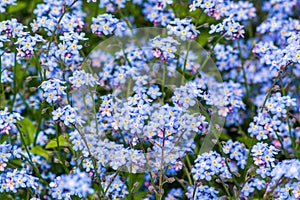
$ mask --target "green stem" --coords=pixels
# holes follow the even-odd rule
[[[288,129],[290,138],[292,143],[292,146],[295,152],[296,155],[296,149],[297,151],[296,147],[296,143],[295,145],[296,138],[293,136],[292,132],[291,128],[292,129],[288,115],[287,117]],[[283,96],[285,96],[286,95],[283,85],[282,77],[280,77],[281,91]],[[288,112],[288,108],[286,107],[285,108]],[[282,147],[283,149],[283,146]]]
[[[184,80],[185,78],[184,73],[186,69],[187,60],[188,58],[189,52],[191,45],[191,41],[189,41],[187,45],[187,50],[184,62],[183,71],[182,70],[181,84],[183,85],[184,84]]]
[[[199,73],[201,69],[203,69],[211,57],[211,55],[215,47],[218,43],[218,42],[226,36],[222,35],[223,36],[219,37],[213,45],[212,48],[211,48],[209,53],[206,57],[204,61],[201,65],[201,66],[203,66],[198,68],[196,73],[195,74],[196,77]]]
[[[285,148],[284,147],[279,135],[278,134],[276,130],[275,133],[275,134],[278,140],[281,145],[283,152],[286,158],[290,157],[287,155],[289,155]]]
[[[227,159],[224,159],[225,161],[225,163],[229,172],[232,176],[232,179],[234,183],[238,188],[239,186],[239,184],[236,178],[236,175],[231,171],[228,161],[227,163]],[[218,139],[217,145],[218,144],[221,154],[222,157],[225,158],[226,156],[223,151],[223,149],[221,144]]]
[[[108,190],[116,177],[117,177],[120,171],[119,169],[118,169],[111,180],[104,192],[104,197],[108,191]]]
[[[5,105],[5,94],[3,85],[2,80],[2,55],[4,54],[3,52],[0,56],[0,110],[3,109],[4,109]]]
[[[97,164],[94,157],[93,156],[89,147],[88,143],[84,134],[73,124],[73,126],[75,129],[76,130],[77,130],[84,142],[87,148],[89,154],[91,158],[92,162],[95,172],[96,176],[99,177],[100,177],[100,176],[97,169]],[[103,188],[101,183],[99,183],[99,185],[101,193],[105,195],[105,192]],[[101,182],[100,180],[99,182]]]
[[[99,12],[99,8],[100,0],[97,0],[96,5],[97,3],[96,10],[96,17],[97,17]]]
[[[17,91],[17,63],[16,58],[17,56],[15,51],[14,62],[13,71],[14,75],[13,84],[13,98],[10,111],[12,112],[13,111],[14,103],[16,99]]]
[[[225,191],[229,198],[230,199],[232,197],[226,185],[222,179],[223,178],[220,178],[217,174],[218,179],[220,180],[223,187]]]
[[[159,180],[159,184],[158,199],[161,200],[163,196],[163,181],[164,165],[164,149],[165,137],[165,133],[163,133],[163,138],[161,150],[162,151],[161,154],[161,158],[160,167],[159,172],[160,170]]]
[[[184,169],[188,179],[189,185],[193,186],[191,185],[193,185],[193,181],[191,177],[191,175],[189,171],[190,171],[191,165],[188,155],[186,155],[186,158],[188,166],[186,166],[183,162]]]
[[[161,98],[162,96],[161,103],[164,104],[166,95],[165,94],[165,81],[167,69],[166,62],[164,62],[163,71],[162,78],[161,89],[162,93]]]
[[[48,58],[49,54],[50,47],[52,42],[53,42],[54,38],[57,35],[55,34],[58,28],[60,23],[64,16],[71,8],[78,0],[75,0],[70,6],[66,6],[64,11],[58,21],[56,27],[55,25],[54,31],[53,31],[51,36],[49,42],[47,49],[47,53],[46,58]],[[44,78],[43,80],[47,79],[46,78],[46,70],[44,70]]]
[[[34,141],[34,147],[36,145],[37,141],[41,126],[42,121],[42,117],[40,116],[39,119],[36,131]],[[41,107],[39,110],[40,115],[41,115]]]
[[[25,138],[22,131],[21,130],[18,124],[16,126],[20,134],[21,141],[23,145],[25,148],[26,154],[27,152],[28,157],[27,157],[23,155],[22,155],[24,159],[26,159],[32,167],[34,171],[37,175],[43,182],[48,184],[41,175],[38,169],[35,165],[32,160],[32,157],[27,145],[26,146]]]
[[[245,84],[246,94],[246,95],[249,99],[250,94],[248,84],[248,82],[245,69],[244,66],[244,64],[242,54],[242,50],[239,42],[238,41],[239,55],[240,53],[241,67],[242,71]]]
[[[129,180],[129,197],[128,198],[132,200],[133,200],[133,193],[134,189],[133,184],[133,178],[132,174],[133,176],[132,171],[132,162],[130,165]]]
[[[60,162],[60,163],[63,167],[65,172],[68,173],[69,173],[69,169],[67,168],[63,162],[63,160],[60,154],[61,152],[61,147],[59,141],[59,135],[58,124],[55,124],[56,136],[57,148],[57,152],[56,150],[57,157]]]
[[[271,92],[276,83],[279,79],[284,70],[292,63],[290,62],[285,65],[286,66],[281,67],[281,68],[278,72],[278,74],[275,78],[275,79],[272,84],[272,85],[269,89],[265,98],[262,106],[260,112],[262,112],[264,108],[267,101],[267,100],[271,94]]]

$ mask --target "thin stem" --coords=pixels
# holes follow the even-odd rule
[[[55,25],[54,31],[53,31],[50,39],[49,42],[47,49],[47,53],[46,57],[48,58],[50,50],[51,43],[53,42],[55,36],[56,36],[55,32],[56,32],[58,28],[60,23],[62,20],[64,16],[71,8],[78,0],[75,0],[70,6],[66,6],[64,11],[58,21],[56,27]],[[44,70],[44,81],[46,78],[46,70]]]
[[[38,169],[34,164],[32,160],[32,157],[27,145],[26,146],[25,138],[22,131],[21,130],[18,124],[17,126],[16,126],[20,134],[22,144],[24,145],[26,153],[27,153],[28,157],[27,157],[23,155],[22,155],[24,159],[25,159],[29,162],[32,167],[34,171],[40,179],[44,182],[46,182],[41,175]]]
[[[161,154],[160,171],[159,169],[160,173],[159,180],[159,187],[158,196],[159,198],[157,199],[161,200],[163,196],[163,171],[164,165],[163,167],[164,163],[164,150],[165,136],[165,132],[163,132],[163,138],[161,150],[162,151]]]
[[[56,135],[57,149],[56,153],[61,165],[63,166],[65,172],[68,173],[69,173],[69,169],[67,168],[63,162],[63,160],[60,154],[61,153],[61,149],[59,141],[59,135],[58,124],[55,124]]]
[[[193,185],[193,180],[192,180],[190,172],[189,173],[189,169],[183,162],[184,169],[188,179],[189,185]],[[186,158],[187,156],[187,161],[188,163],[190,162],[187,154]],[[190,164],[187,164],[189,165],[190,165]]]
[[[238,41],[239,54],[240,52],[241,67],[242,71],[245,84],[246,94],[248,98],[250,94],[249,90],[248,83],[248,82],[245,69],[244,66],[244,64],[242,54],[242,50],[239,42]]]
[[[36,131],[34,141],[34,147],[36,145],[38,137],[39,134],[42,121],[42,117],[40,115],[39,119]],[[38,113],[42,113],[39,111],[41,111],[41,107],[38,111],[40,112]]]
[[[284,146],[281,140],[279,135],[278,134],[276,130],[275,133],[275,134],[282,148],[283,152],[287,159],[289,156],[287,155],[289,155],[284,147]]]
[[[267,100],[271,94],[271,92],[276,83],[279,79],[281,75],[284,71],[292,62],[290,62],[288,63],[281,68],[278,72],[277,76],[276,76],[274,81],[273,81],[272,85],[269,89],[265,98],[262,106],[260,112],[262,112],[264,108],[267,101]]]
[[[191,41],[189,41],[187,45],[187,50],[184,62],[183,71],[183,73],[185,72],[186,68],[187,61],[189,53],[189,52],[191,45]],[[184,84],[184,80],[185,78],[184,74],[182,74],[181,80],[181,84]]]
[[[13,84],[13,98],[11,106],[11,112],[13,111],[14,103],[16,99],[17,91],[17,63],[16,59],[17,55],[15,51],[14,62],[13,71],[14,75]]]
[[[125,22],[132,31],[132,26],[130,22],[127,20],[121,9],[122,8],[118,8],[117,4],[110,0],[110,4],[111,2],[117,9],[120,16]]]
[[[225,191],[229,198],[231,198],[231,195],[226,185],[222,179],[221,180],[220,176],[216,175],[221,182],[222,185],[225,190]]]
[[[89,154],[91,158],[94,169],[97,176],[97,177],[101,177],[100,176],[97,169],[97,165],[95,159],[92,154],[90,150],[89,145],[84,134],[77,128],[77,125],[76,127],[74,123],[73,126],[75,129],[76,130],[77,130],[84,142],[87,148]],[[103,194],[104,194],[104,190],[101,184],[102,183],[99,183],[100,189],[102,193]]]
[[[297,148],[296,150],[296,145],[295,143],[296,139],[293,135],[292,132],[291,128],[292,129],[290,122],[289,117],[287,117],[288,129],[289,134],[292,144],[293,149],[294,149],[296,155]],[[285,93],[285,91],[283,85],[282,77],[280,77],[281,91],[283,96],[287,95]],[[285,109],[288,110],[287,106]],[[283,145],[282,148],[284,148]]]
[[[198,68],[196,74],[195,72],[195,77],[198,73],[199,75],[200,70],[205,67],[205,66],[211,57],[211,55],[215,47],[218,43],[219,41],[225,37],[225,35],[223,35],[217,39],[210,50],[209,54],[207,55],[204,61],[201,65],[201,66],[203,66]]]
[[[226,164],[228,170],[231,175],[232,173],[232,179],[234,183],[238,188],[239,184],[236,178],[236,175],[231,171],[228,161],[227,163],[227,159],[224,159],[225,163],[225,166]],[[222,146],[220,142],[219,141],[218,139],[217,143],[219,147],[221,154],[221,156],[225,158],[226,157],[222,149]]]
[[[105,191],[104,192],[104,197],[108,191],[108,190],[116,177],[117,177],[120,171],[119,168],[114,175],[112,179],[108,185]]]
[[[4,109],[5,105],[5,96],[4,89],[2,81],[2,55],[4,54],[3,52],[0,56],[0,109]],[[3,70],[4,72],[4,69]]]
[[[196,24],[195,26],[198,27],[199,25],[200,19],[203,13],[204,13],[202,9],[201,8],[200,13],[197,19]]]

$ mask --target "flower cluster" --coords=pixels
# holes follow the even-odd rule
[[[92,87],[98,84],[96,78],[94,78],[92,74],[88,73],[87,73],[83,70],[78,70],[74,72],[72,77],[71,75],[69,78],[69,81],[72,85],[74,87],[79,88],[83,86],[90,86]]]
[[[285,147],[289,147],[290,143],[288,136],[291,131],[294,132],[295,130],[289,127],[288,123],[282,120],[282,118],[286,118],[289,108],[296,106],[295,99],[288,96],[283,96],[278,92],[273,95],[272,97],[267,100],[264,107],[265,111],[258,113],[258,116],[255,116],[249,126],[248,131],[252,137],[256,137],[257,140],[265,140],[271,138],[277,139],[277,146],[280,139],[278,142],[279,136],[286,138],[281,144]],[[276,142],[273,143],[276,144]]]
[[[0,5],[0,193],[1,199],[142,199],[148,200],[159,199],[300,199],[300,106],[299,102],[300,80],[300,39],[299,0],[242,1],[228,0],[197,0],[185,1],[163,0],[85,0],[50,0],[32,1],[28,4],[11,0],[1,0]]]
[[[43,96],[48,103],[51,104],[55,103],[61,100],[66,93],[65,91],[67,87],[63,85],[66,83],[58,79],[51,79],[53,80],[44,81],[40,86],[43,91],[44,91]]]
[[[62,108],[60,107],[52,112],[53,118],[53,120],[58,121],[58,120],[63,121],[64,124],[68,126],[76,121],[76,113],[74,109],[69,105],[67,105]]]
[[[38,178],[28,174],[27,173],[25,169],[20,170],[16,169],[12,170],[7,170],[2,173],[1,173],[0,177],[1,187],[0,189],[1,193],[6,192],[10,192],[15,193],[21,188],[26,188],[29,190],[31,189],[34,195],[35,194],[39,194],[39,186]]]
[[[300,186],[300,181],[299,183],[300,177],[299,171],[300,167],[300,163],[299,160],[295,159],[290,159],[292,160],[284,160],[284,161],[277,164],[273,169],[270,174],[271,178],[272,176],[272,181],[270,185],[268,186],[267,190],[271,192],[272,190],[271,188],[275,186],[277,182],[285,178],[289,179],[289,181],[284,185],[280,187],[276,187],[275,191],[273,191],[273,196],[275,196],[279,198],[299,198]]]
[[[0,4],[0,12],[3,13],[6,11],[6,7],[9,5],[16,5],[16,0],[4,0],[6,1],[2,1]]]
[[[55,55],[55,57],[60,58],[66,62],[67,63],[74,59],[80,61],[80,55],[79,51],[82,49],[82,45],[79,44],[80,41],[83,41],[88,39],[83,37],[86,35],[83,33],[78,34],[78,33],[69,32],[65,32],[63,36],[60,36],[60,38],[61,42],[59,43],[56,51],[52,53],[56,54]]]
[[[9,70],[13,65],[14,67],[14,60],[15,54],[13,53],[8,53],[2,52],[0,51],[1,55],[2,53],[1,60],[1,65],[2,63],[1,70],[2,70],[1,75],[1,83],[12,83],[13,81],[13,73]]]
[[[278,155],[278,149],[271,145],[269,145],[265,143],[260,142],[253,146],[253,147],[251,150],[251,156],[253,156],[254,162],[255,165],[259,166],[270,167],[274,167],[274,163],[275,159],[274,157],[277,153]]]
[[[172,22],[171,20],[167,26],[168,32],[168,34],[173,35],[175,35],[179,37],[183,40],[196,38],[199,33],[200,35],[200,31],[191,23],[191,19],[183,19],[181,20],[177,18],[175,18]]]
[[[113,16],[114,15],[108,14],[102,14],[104,15],[100,15],[96,18],[93,18],[92,21],[93,22],[91,26],[92,32],[98,35],[99,36],[106,35],[110,35],[114,33],[114,34],[119,35],[128,30],[128,27],[125,22],[123,22]]]
[[[154,57],[159,58],[161,58],[162,60],[166,60],[169,58],[171,59],[176,57],[177,48],[175,47],[179,45],[178,41],[171,37],[163,38],[162,38],[159,36],[157,36],[150,41],[153,49],[153,53]]]
[[[67,13],[62,17],[64,10],[71,2],[57,1],[44,1],[37,5],[33,12],[36,17],[31,24],[32,29],[33,33],[42,29],[50,36],[52,35],[53,31],[58,31],[62,30],[70,32],[74,32],[82,29],[83,25],[83,18],[85,14],[81,12],[81,2],[73,2],[75,3],[72,7],[71,11]],[[58,21],[61,28],[57,29],[56,27]]]
[[[17,121],[21,120],[22,118],[22,116],[18,113],[10,113],[6,107],[4,110],[0,110],[0,134],[8,134],[15,131],[16,127],[15,125]]]
[[[216,64],[217,64],[219,70],[223,71],[227,70],[234,69],[237,67],[241,66],[241,62],[239,52],[236,48],[229,45],[216,44],[215,48],[214,49],[214,53],[216,56],[216,60],[217,60]]]
[[[183,194],[183,192],[181,188],[173,188],[173,190],[172,188],[166,198],[166,200],[172,200],[172,199],[174,200],[182,198]]]
[[[104,0],[100,2],[99,5],[100,8],[106,8],[106,11],[109,12],[114,12],[119,8],[125,8],[125,5],[127,0],[112,0],[114,1],[108,0]],[[136,4],[137,3],[141,2],[139,1],[141,0],[137,0]],[[91,2],[91,0],[86,0],[88,1],[86,2]],[[96,0],[92,0],[94,2],[96,2]]]
[[[30,57],[34,54],[34,50],[37,50],[36,45],[37,42],[44,42],[43,38],[39,35],[31,36],[32,35],[27,35],[21,38],[18,38],[18,41],[14,44],[16,44],[20,47],[17,48],[18,54],[17,52],[17,56],[20,58],[32,58]]]
[[[269,15],[272,16],[281,15],[282,17],[286,17],[292,15],[293,13],[293,9],[297,4],[297,0],[286,1],[282,0],[273,0],[269,2],[264,2],[262,9],[266,11],[269,11]],[[284,6],[279,6],[281,4]]]
[[[187,190],[186,196],[191,199],[201,199],[205,200],[214,199],[218,199],[218,192],[215,188],[205,185],[201,185],[197,186],[193,186],[195,187],[189,186],[188,188],[188,192]]]
[[[56,177],[49,185],[51,189],[51,195],[53,198],[60,199],[72,199],[73,196],[78,196],[79,198],[83,198],[87,197],[87,195],[91,194],[95,191],[91,188],[91,178],[85,173],[78,170],[75,170],[73,174],[69,175],[64,175]]]
[[[235,40],[241,37],[244,37],[244,32],[245,34],[244,27],[238,22],[234,21],[232,17],[231,17],[224,19],[222,22],[216,25],[211,25],[211,29],[209,32],[210,34],[215,33],[221,33],[226,39],[230,39]]]
[[[231,161],[234,160],[238,163],[235,163],[242,168],[243,169],[244,169],[247,162],[248,151],[243,144],[237,141],[233,142],[230,138],[223,147],[223,151],[225,154],[229,154]]]
[[[106,179],[107,181],[103,183],[104,189],[107,190],[107,195],[111,197],[113,199],[117,199],[127,197],[125,196],[129,193],[126,184],[121,180],[120,176],[113,177],[116,176],[113,174],[111,175],[109,175]],[[112,180],[114,181],[111,181]]]
[[[219,155],[216,151],[212,151],[211,152],[198,155],[196,160],[194,166],[191,171],[195,180],[205,180],[210,181],[214,175],[223,176],[229,178],[230,176],[227,167],[225,163],[225,159]]]
[[[204,10],[202,11],[218,20],[222,17],[226,17],[233,16],[235,20],[240,21],[245,21],[249,19],[253,18],[256,16],[255,12],[256,10],[252,3],[245,1],[237,1],[237,2],[229,0],[229,1],[207,0],[194,0],[190,6],[189,5],[190,11],[194,11],[198,8],[200,8]]]
[[[0,145],[0,151],[1,155],[0,160],[0,171],[4,171],[6,166],[7,166],[8,161],[15,158],[21,158],[21,153],[20,155],[21,149],[17,146],[15,145],[13,146],[9,144],[4,143]]]
[[[144,7],[142,11],[146,18],[147,19],[153,23],[154,25],[158,25],[167,26],[170,22],[172,20],[175,18],[175,15],[172,9],[168,8],[168,5],[172,5],[173,1],[174,0],[161,1],[149,0],[151,1],[147,1],[147,3],[143,4],[143,8]]]
[[[261,189],[264,188],[266,184],[265,181],[257,178],[253,178],[253,179],[248,180],[245,184],[242,190],[241,191],[241,196],[243,197],[247,197],[252,193],[256,190],[255,189],[259,190],[263,190]]]
[[[277,164],[272,170],[270,175],[272,176],[273,180],[273,181],[277,181],[282,178],[284,177],[292,179],[300,180],[300,176],[299,172],[300,164],[299,160],[295,159],[290,159],[292,160],[285,160]]]
[[[260,57],[260,62],[268,65],[272,69],[281,70],[285,68],[292,63],[299,63],[299,36],[298,32],[300,28],[299,21],[292,19],[286,19],[284,18],[279,20],[279,18],[276,14],[276,16],[271,16],[263,23],[258,27],[258,31],[262,34],[270,34],[270,37],[279,39],[275,40],[263,40],[258,42],[252,51]],[[286,27],[284,29],[281,27]]]

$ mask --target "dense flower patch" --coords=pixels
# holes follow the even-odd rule
[[[300,0],[241,1],[227,0],[195,0],[191,1],[159,0],[54,0],[32,1],[2,0],[0,5],[0,199],[116,199],[148,200],[157,199],[300,199],[300,81]]]

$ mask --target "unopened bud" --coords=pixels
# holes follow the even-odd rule
[[[30,92],[34,92],[38,89],[35,87],[30,87],[29,90]]]
[[[148,188],[149,192],[152,193],[153,193],[154,189],[154,188],[151,184]]]
[[[169,178],[167,178],[167,182],[169,183],[173,183],[175,180],[175,178],[173,177]]]

